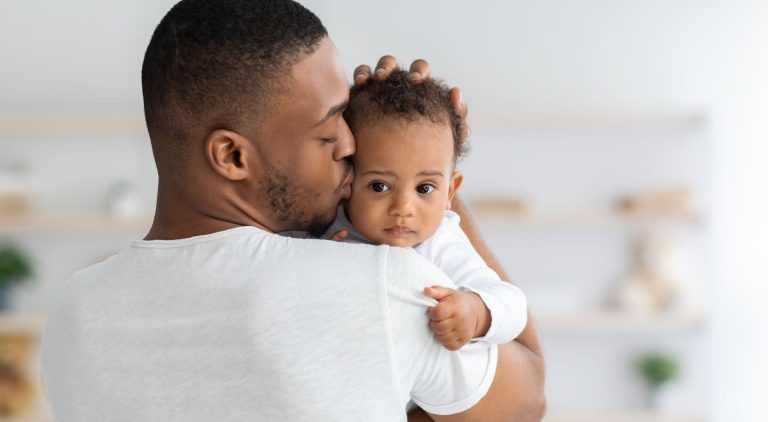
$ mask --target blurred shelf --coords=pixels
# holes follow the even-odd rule
[[[15,137],[70,137],[75,136],[87,138],[110,136],[135,136],[148,137],[143,115],[135,114],[93,113],[89,114],[57,113],[39,114],[0,114],[0,139]]]
[[[549,128],[588,129],[690,129],[698,127],[706,120],[703,113],[691,111],[512,111],[506,112],[484,111],[474,111],[470,113],[470,125],[487,126]],[[77,136],[89,138],[103,136],[147,136],[144,116],[140,114],[98,113],[29,113],[25,114],[0,114],[0,139],[11,137],[66,137]]]
[[[30,414],[19,416],[8,417],[4,418],[0,418],[0,422],[54,422],[53,416],[47,413],[41,411]]]
[[[0,234],[41,233],[56,233],[89,232],[97,233],[112,232],[133,232],[149,230],[152,222],[152,216],[129,218],[120,218],[103,213],[96,213],[67,211],[67,212],[17,216],[0,216]]]
[[[688,227],[697,225],[702,221],[701,217],[695,214],[636,214],[616,212],[584,212],[540,214],[478,210],[472,212],[480,226],[499,228],[540,228],[555,227],[559,228],[576,227],[611,228],[649,228],[661,226],[674,227]]]
[[[620,311],[602,310],[600,311],[569,313],[534,313],[534,320],[542,330],[551,331],[579,331],[624,332],[628,331],[637,332],[652,332],[696,329],[704,323],[704,315],[697,313],[686,313],[647,315],[635,315]]]
[[[15,336],[19,335],[26,336],[37,337],[41,335],[45,324],[46,316],[41,313],[19,313],[11,311],[0,312],[0,336]]]
[[[575,412],[571,413],[557,412],[548,413],[542,422],[702,422],[705,420],[702,416],[693,414],[677,414],[657,413],[649,411],[629,411],[625,412]]]
[[[469,117],[470,126],[489,126],[533,128],[603,129],[691,129],[701,126],[706,120],[704,114],[692,111],[605,111],[596,110],[592,111],[517,111],[505,112],[483,111],[471,111]]]

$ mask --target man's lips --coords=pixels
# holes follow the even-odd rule
[[[354,179],[354,172],[351,166],[346,174],[346,176],[340,185],[339,190],[344,198],[349,198],[351,195],[351,185]]]

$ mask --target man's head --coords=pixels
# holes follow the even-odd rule
[[[348,86],[337,52],[319,19],[299,4],[289,0],[183,0],[171,9],[157,27],[146,52],[142,72],[145,114],[162,188],[182,192],[188,203],[178,206],[199,206],[199,215],[239,223],[256,222],[272,231],[293,230],[320,231],[332,221],[338,201],[344,197],[350,169],[347,157],[354,152],[354,141],[341,115],[348,99]]]
[[[345,115],[355,135],[357,146],[355,165],[356,178],[353,184],[352,194],[346,209],[350,219],[360,233],[373,242],[405,247],[417,244],[434,234],[442,219],[444,212],[462,181],[462,175],[455,171],[455,163],[466,150],[464,121],[451,105],[449,89],[445,84],[431,79],[417,85],[409,83],[406,72],[394,72],[387,81],[370,81],[365,85],[353,87],[350,97],[350,105]]]

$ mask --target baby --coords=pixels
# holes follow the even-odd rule
[[[426,288],[424,293],[438,302],[429,312],[430,325],[440,343],[449,350],[457,350],[472,340],[498,344],[511,341],[520,334],[527,322],[527,308],[525,296],[520,289],[500,279],[483,261],[459,226],[459,215],[449,210],[451,201],[462,182],[463,175],[455,170],[456,162],[466,150],[464,124],[450,104],[448,87],[440,81],[430,80],[416,86],[407,81],[407,71],[398,71],[385,81],[369,80],[366,85],[353,87],[345,117],[356,139],[357,151],[354,157],[355,176],[350,199],[339,211],[338,217],[324,237],[329,239],[404,247],[410,247],[437,266],[453,280],[458,290],[435,286]]]

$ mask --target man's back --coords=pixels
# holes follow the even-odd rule
[[[465,387],[450,393],[443,405],[466,407],[483,395],[493,377],[495,349],[479,345],[461,355],[451,356],[432,342],[423,314],[430,301],[420,298],[419,285],[448,282],[424,262],[429,280],[398,280],[387,260],[405,261],[406,266],[420,265],[420,261],[402,260],[405,250],[283,238],[248,226],[207,235],[171,241],[139,241],[102,263],[81,271],[65,284],[51,310],[43,344],[43,380],[50,403],[60,421],[109,421],[374,420],[404,420],[404,407],[410,396],[417,393],[440,408],[446,389],[439,378],[442,362],[458,359]],[[439,364],[422,369],[427,359]]]

